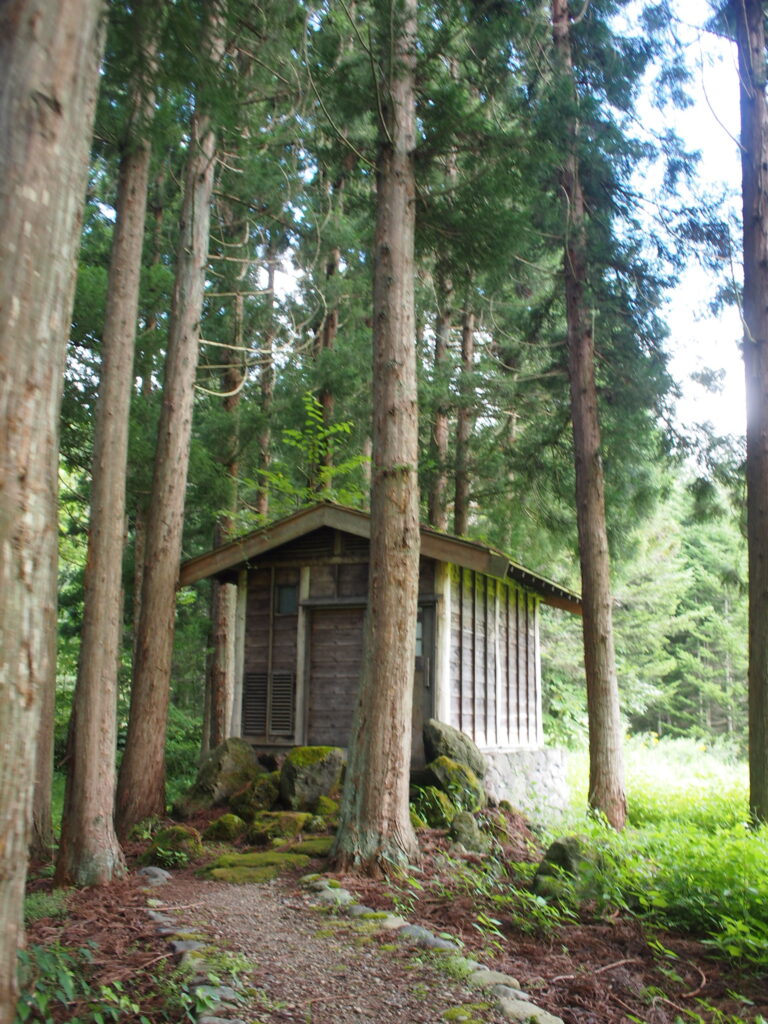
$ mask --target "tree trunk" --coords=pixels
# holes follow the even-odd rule
[[[264,341],[260,354],[260,386],[262,425],[258,436],[259,458],[259,468],[265,472],[269,469],[271,461],[271,421],[274,384],[274,371],[273,348],[275,336],[274,299],[276,268],[276,252],[270,247],[267,254],[267,326],[264,336]],[[261,480],[255,504],[257,514],[266,518],[269,508],[269,486],[265,475]]]
[[[417,846],[409,816],[408,798],[420,535],[417,465],[418,454],[414,287],[414,185],[416,0],[405,0],[399,5],[380,3],[381,23],[390,27],[393,38],[383,46],[382,63],[391,75],[381,88],[382,119],[377,167],[377,210],[374,255],[373,401],[373,467],[369,590],[360,685],[334,856],[337,864],[369,873],[386,871],[416,855]]]
[[[469,498],[470,490],[469,467],[469,446],[475,419],[474,407],[476,400],[472,383],[474,368],[474,349],[475,315],[469,308],[465,308],[462,319],[462,338],[461,347],[462,363],[460,393],[460,400],[457,417],[456,456],[454,513],[454,533],[459,536],[467,535],[469,523]]]
[[[133,84],[132,114],[119,170],[115,228],[110,261],[100,383],[95,422],[88,557],[85,574],[82,637],[72,712],[73,723],[61,835],[55,875],[56,884],[85,886],[105,884],[125,873],[125,861],[113,827],[115,789],[116,713],[119,656],[122,637],[122,565],[125,525],[127,453],[134,355],[151,150],[142,136],[154,112],[154,96],[139,79]],[[152,62],[154,53],[145,52]]]
[[[36,751],[43,694],[56,677],[51,634],[56,618],[58,432],[63,373],[72,309],[76,262],[103,38],[102,0],[18,0],[0,6],[0,266],[4,269],[0,280],[0,632],[3,656],[0,671],[0,734],[4,748],[0,764],[0,922],[0,1024],[13,1021],[17,994],[16,955],[22,932],[22,909],[31,818]]]
[[[434,379],[438,394],[435,409],[432,434],[432,452],[435,468],[429,499],[428,517],[430,525],[440,530],[448,530],[447,496],[448,484],[449,409],[448,402],[448,382],[445,378],[451,330],[453,325],[453,286],[448,274],[438,270],[437,283],[438,307],[435,324]]]
[[[198,110],[192,118],[169,332],[164,387],[147,529],[145,565],[125,754],[119,774],[116,807],[117,835],[124,837],[132,825],[145,818],[165,811],[165,744],[175,612],[175,598],[182,537],[185,491],[190,447],[194,388],[199,348],[200,326],[209,241],[210,209],[215,163],[215,136],[208,115]],[[209,17],[207,52],[214,68],[219,63],[223,49],[219,18]]]
[[[587,261],[586,252],[586,217],[576,148],[577,126],[575,117],[569,117],[560,181],[564,196],[566,216],[564,269],[571,405],[574,445],[577,517],[582,585],[583,627],[589,727],[590,772],[589,805],[602,812],[615,828],[622,829],[626,816],[621,723],[612,626],[612,603],[597,398],[594,368],[594,343],[592,322],[586,303]],[[575,99],[567,0],[553,0],[552,10],[555,53],[561,74],[567,78],[571,95]]]
[[[750,812],[755,821],[768,822],[768,106],[766,102],[766,65],[763,4],[758,0],[743,0],[732,7],[736,23],[739,58],[740,85],[744,279],[743,310],[747,418],[746,437],[747,518],[749,578],[749,738]]]

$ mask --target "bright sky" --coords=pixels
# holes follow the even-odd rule
[[[699,266],[692,266],[670,301],[667,318],[672,333],[669,346],[672,356],[671,371],[685,391],[678,405],[678,418],[684,428],[708,420],[718,433],[744,435],[745,411],[743,368],[739,347],[741,328],[738,310],[730,309],[714,318],[706,305],[717,286]],[[738,149],[739,113],[738,79],[734,45],[691,29],[688,56],[696,68],[695,103],[690,109],[674,113],[675,126],[686,143],[702,152],[701,169],[703,190],[722,187],[732,191],[734,217],[738,218],[740,207],[741,168]],[[722,391],[713,395],[691,379],[691,374],[704,369],[723,371]],[[732,241],[737,254],[740,246],[740,228],[736,219]],[[680,2],[679,9],[690,10],[690,2]],[[734,275],[741,276],[740,264],[732,268]],[[706,13],[703,5],[697,3],[697,14]]]

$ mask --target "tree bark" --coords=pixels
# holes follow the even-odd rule
[[[271,422],[274,385],[274,364],[273,349],[275,337],[275,299],[274,295],[277,258],[275,251],[270,247],[267,253],[267,281],[266,304],[267,325],[260,354],[260,388],[262,423],[258,436],[259,458],[259,470],[268,471],[271,461]],[[254,507],[257,514],[266,518],[269,510],[269,487],[266,476],[262,476]]]
[[[417,467],[418,451],[414,296],[415,134],[415,104],[416,0],[379,4],[380,23],[391,28],[391,43],[384,45],[381,62],[391,76],[381,87],[382,120],[377,165],[377,206],[374,260],[373,397],[374,401],[369,594],[360,685],[334,857],[338,865],[368,873],[385,872],[415,856],[417,846],[409,816],[408,798],[420,535]]]
[[[453,287],[450,276],[438,269],[437,282],[438,308],[435,321],[434,375],[436,387],[440,388],[445,384],[446,392],[438,395],[434,416],[432,434],[432,450],[435,470],[429,497],[428,517],[430,525],[440,530],[448,530],[448,514],[447,503],[448,479],[449,412],[447,382],[445,370],[448,360],[449,343],[453,322]]]
[[[763,4],[758,0],[741,0],[731,6],[737,29],[740,86],[744,278],[743,311],[747,425],[746,430],[747,523],[749,578],[749,742],[750,812],[754,821],[768,822],[768,106],[766,102],[766,63]]]
[[[144,135],[154,110],[154,96],[141,79],[133,82],[132,111],[118,174],[117,211],[110,261],[100,383],[95,422],[88,555],[84,584],[84,612],[77,681],[73,701],[64,810],[55,877],[56,885],[103,885],[125,874],[126,864],[113,827],[115,789],[116,723],[119,654],[122,638],[122,564],[125,528],[127,454],[135,343],[151,151]],[[153,44],[144,48],[151,64]]]
[[[472,378],[474,371],[474,351],[475,315],[468,307],[463,311],[461,351],[462,363],[460,393],[460,400],[457,415],[456,455],[454,509],[454,533],[459,536],[467,535],[469,524],[469,499],[470,489],[469,466],[469,446],[475,419],[474,407],[476,400],[472,383]]]
[[[575,116],[566,117],[566,137],[560,181],[565,205],[565,235],[564,270],[571,405],[574,445],[577,517],[582,585],[583,627],[589,730],[590,771],[589,803],[617,829],[622,829],[626,818],[621,720],[613,638],[611,585],[595,369],[594,336],[586,298],[587,276],[586,216],[576,144],[578,127]],[[571,52],[568,0],[552,0],[554,48],[560,73],[567,79],[569,94],[576,101]]]
[[[118,779],[116,810],[117,835],[124,838],[131,826],[144,818],[165,812],[165,735],[168,710],[176,593],[182,536],[185,492],[191,436],[192,414],[205,276],[208,255],[210,212],[215,160],[215,135],[208,115],[200,109],[192,117],[181,217],[181,226],[171,310],[164,388],[147,528],[145,565],[126,747]],[[206,50],[212,65],[217,67],[224,49],[220,23],[211,3]]]
[[[0,734],[4,748],[0,764],[0,922],[0,1024],[13,1021],[17,994],[16,953],[22,934],[22,909],[31,818],[36,749],[43,693],[55,684],[52,635],[56,619],[58,428],[64,365],[72,309],[76,262],[103,39],[102,0],[15,0],[0,7],[0,263],[4,270],[0,279],[0,636],[3,642],[0,669]]]

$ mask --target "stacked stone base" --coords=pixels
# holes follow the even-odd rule
[[[533,749],[499,750],[482,750],[488,762],[488,769],[484,779],[484,786],[492,802],[497,803],[504,799],[520,810],[533,822],[551,822],[553,818],[561,817],[568,808],[570,796],[567,780],[567,752],[557,748],[539,748]]]

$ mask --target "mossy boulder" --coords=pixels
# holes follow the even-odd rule
[[[412,804],[409,809],[410,819],[412,827],[416,830],[424,829],[429,827],[425,819],[420,816],[415,810]]]
[[[316,746],[295,748],[287,755],[280,774],[280,799],[285,806],[294,811],[307,811],[314,808],[319,797],[337,794],[340,787],[344,765],[344,754],[340,748]]]
[[[412,810],[423,823],[422,827],[439,828],[447,828],[459,810],[451,801],[445,792],[433,786],[426,786],[413,789],[411,793]]]
[[[443,791],[458,808],[472,812],[476,812],[485,806],[486,798],[482,784],[472,770],[463,764],[443,755],[430,762],[425,769],[425,774],[430,784]]]
[[[431,719],[423,726],[423,737],[426,756],[429,762],[445,756],[469,768],[478,779],[483,779],[487,771],[487,761],[485,757],[469,736],[451,726],[436,719]]]
[[[226,854],[207,866],[201,874],[207,877],[236,884],[263,883],[271,880],[283,871],[298,868],[305,868],[311,857],[298,853],[269,851],[261,853],[254,852],[243,854]]]
[[[266,770],[258,763],[251,745],[237,737],[231,737],[208,753],[200,763],[196,779],[192,786],[174,805],[174,814],[183,819],[201,811],[225,803],[231,795],[243,789]]]
[[[248,841],[256,845],[264,845],[276,840],[285,840],[293,838],[306,829],[307,824],[312,820],[312,814],[305,812],[278,811],[280,812],[260,812],[255,816],[247,834]]]
[[[465,811],[460,811],[452,820],[449,830],[449,837],[456,843],[460,844],[468,851],[483,854],[489,853],[490,847],[490,839],[480,829],[477,821],[473,815]]]
[[[279,782],[280,774],[277,770],[273,772],[266,772],[230,797],[228,803],[231,810],[247,821],[252,821],[257,813],[264,811],[270,811],[275,805],[279,796]]]
[[[140,858],[140,862],[144,865],[158,865],[162,867],[176,866],[184,860],[197,858],[203,855],[203,846],[201,837],[198,831],[190,826],[180,824],[160,829],[154,836],[150,846]]]
[[[326,819],[337,819],[339,812],[339,802],[326,795],[320,795],[317,799],[312,809],[314,814],[322,817]]]
[[[533,879],[533,890],[537,895],[555,899],[565,898],[574,888],[582,896],[587,896],[594,883],[595,873],[598,866],[598,857],[583,838],[578,836],[565,836],[554,841],[547,849]]]
[[[307,855],[311,857],[327,857],[335,840],[333,836],[325,836],[306,839],[297,844],[290,847],[291,851]]]
[[[247,824],[243,819],[233,813],[226,813],[209,824],[203,833],[203,841],[216,841],[231,842],[246,832]]]

